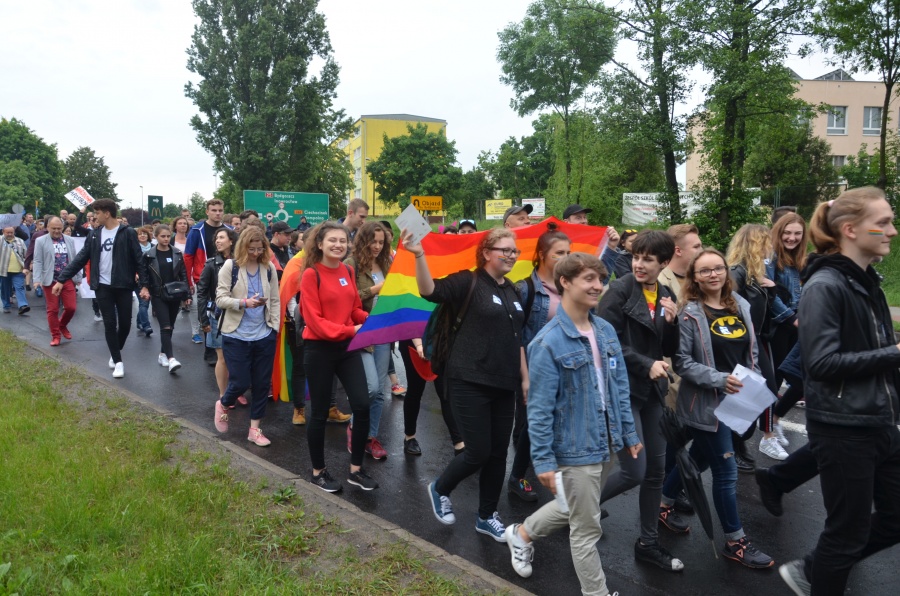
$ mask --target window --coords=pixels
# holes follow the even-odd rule
[[[353,159],[356,160],[360,159],[361,155],[361,148],[357,147],[354,151],[353,155]]]
[[[361,190],[360,188],[356,188],[354,192],[354,198],[359,199],[361,198]]]
[[[360,137],[361,131],[360,127],[356,127],[354,131],[354,138]]]
[[[350,142],[346,139],[341,139],[338,144],[338,148],[342,150],[348,146]]]
[[[837,107],[832,107],[828,114],[827,133],[829,135],[846,135],[847,133],[846,123],[847,113],[847,106],[835,106]]]
[[[881,131],[882,107],[864,107],[863,128],[863,135],[880,135]]]
[[[354,180],[358,181],[361,180],[361,168],[356,168],[355,171]]]
[[[845,164],[846,156],[838,155],[831,156],[833,166],[836,170],[842,168]]]

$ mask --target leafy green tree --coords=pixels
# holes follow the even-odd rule
[[[185,92],[201,112],[190,120],[200,145],[214,156],[216,168],[241,188],[322,192],[342,199],[350,185],[350,163],[328,143],[348,133],[352,123],[343,111],[333,108],[339,76],[323,14],[317,11],[317,0],[192,0],[197,21],[188,53],[188,69],[200,79],[185,85]],[[319,64],[318,74],[313,74],[311,66]]]
[[[848,156],[847,162],[840,170],[840,175],[846,182],[848,188],[854,188],[864,186],[874,186],[878,184],[883,174],[887,182],[885,190],[888,197],[895,209],[900,208],[900,197],[898,191],[900,184],[900,169],[898,165],[900,161],[900,139],[895,132],[887,134],[886,159],[882,160],[882,153],[880,149],[875,149],[874,153],[870,155],[866,144],[862,144],[856,156]],[[881,168],[881,163],[887,163],[887,171],[882,173]]]
[[[224,176],[221,185],[215,191],[213,196],[223,201],[225,213],[239,214],[244,210],[243,195],[243,190],[234,180],[227,176]]]
[[[478,166],[463,173],[461,184],[457,192],[452,194],[452,202],[447,213],[452,217],[466,218],[473,219],[479,215],[479,205],[485,201],[493,198],[496,191],[496,186],[488,177],[485,171]]]
[[[173,203],[164,203],[163,210],[163,218],[170,221],[177,217],[181,216],[182,205]]]
[[[388,205],[397,204],[402,210],[409,204],[411,196],[449,196],[458,190],[462,181],[462,171],[456,164],[457,151],[454,142],[447,139],[444,131],[429,132],[426,125],[420,123],[415,126],[407,125],[408,134],[390,138],[385,134],[381,155],[368,164],[367,170],[374,183],[378,198]]]
[[[193,219],[198,222],[206,217],[206,200],[201,193],[195,191],[192,194],[188,202],[187,208],[190,212]]]
[[[41,213],[55,213],[69,205],[63,194],[69,189],[64,189],[63,182],[64,168],[59,159],[56,144],[48,144],[31,130],[22,122],[14,118],[10,120],[3,118],[0,121],[0,213],[9,213],[12,205],[18,203],[23,205],[29,213],[34,211],[35,202],[39,202]]]
[[[490,152],[482,152],[478,159],[479,166],[500,190],[502,198],[532,198],[544,196],[553,168],[553,157],[551,151],[553,131],[553,115],[543,114],[533,122],[534,132],[518,139],[511,137],[502,144],[496,153]]]
[[[119,211],[119,216],[124,217],[127,221],[129,226],[136,228],[150,223],[151,219],[148,210],[137,208],[126,208]]]
[[[814,32],[824,47],[834,52],[851,71],[878,72],[885,87],[881,117],[881,130],[878,157],[879,176],[874,184],[885,190],[890,183],[889,174],[896,164],[888,164],[888,127],[891,101],[900,73],[900,0],[821,0],[815,18]]]
[[[511,87],[514,93],[511,105],[522,116],[550,108],[562,118],[565,145],[563,149],[565,180],[567,189],[573,161],[568,148],[570,114],[576,103],[596,80],[603,66],[612,58],[616,43],[614,21],[605,10],[570,10],[566,2],[559,0],[539,0],[529,6],[522,23],[512,23],[498,34],[500,45],[497,55],[503,71],[501,81]]]
[[[82,185],[94,199],[109,198],[117,202],[120,200],[116,192],[117,184],[111,181],[111,172],[103,157],[97,155],[93,149],[83,146],[75,150],[65,161],[65,186],[68,191]]]

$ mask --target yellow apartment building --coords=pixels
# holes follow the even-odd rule
[[[871,154],[880,146],[881,120],[885,89],[884,84],[877,81],[855,81],[845,70],[839,69],[813,79],[802,79],[798,74],[796,97],[814,105],[823,104],[830,106],[830,111],[816,115],[812,123],[813,133],[831,145],[833,163],[838,169],[844,165],[848,156],[856,154],[864,143]],[[698,152],[688,155],[686,166],[687,189],[693,189],[700,174],[701,156]],[[900,120],[899,105],[895,94],[892,100],[889,116],[889,126],[895,127]]]
[[[399,208],[395,205],[387,206],[375,196],[374,184],[367,173],[367,163],[379,157],[383,146],[384,136],[391,138],[408,134],[407,125],[424,124],[429,132],[446,132],[447,122],[444,120],[407,114],[381,114],[379,115],[362,115],[354,124],[351,136],[337,141],[338,148],[343,150],[351,164],[353,172],[352,176],[354,185],[347,197],[347,201],[356,198],[364,199],[370,206],[369,216],[393,216],[401,214]]]

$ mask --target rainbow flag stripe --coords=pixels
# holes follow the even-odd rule
[[[415,257],[400,245],[374,309],[347,349],[358,349],[373,345],[421,337],[429,317],[436,305],[420,297],[415,277]],[[534,225],[516,229],[517,247],[522,251],[516,264],[508,277],[515,282],[530,275],[538,238],[553,223],[572,240],[572,251],[599,254],[600,248],[606,246],[607,228],[564,223],[554,217]],[[487,230],[476,234],[466,235],[429,234],[422,242],[431,274],[435,278],[441,278],[461,270],[472,269],[476,266],[475,253],[478,244]]]

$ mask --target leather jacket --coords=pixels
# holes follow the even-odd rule
[[[748,301],[755,333],[759,337],[768,338],[772,328],[772,316],[775,297],[775,288],[765,288],[759,285],[756,279],[748,278],[746,269],[742,264],[730,266],[730,274],[735,292]]]
[[[148,270],[149,286],[150,295],[157,298],[163,298],[162,287],[163,286],[162,279],[157,258],[157,247],[155,246],[143,255]],[[174,246],[170,246],[170,250],[173,260],[173,281],[181,281],[187,283],[187,275],[182,252]]]
[[[215,311],[216,288],[218,284],[218,274],[227,259],[218,253],[207,260],[196,285],[196,294],[198,318],[200,327],[205,327],[210,324],[209,319],[210,312]]]

